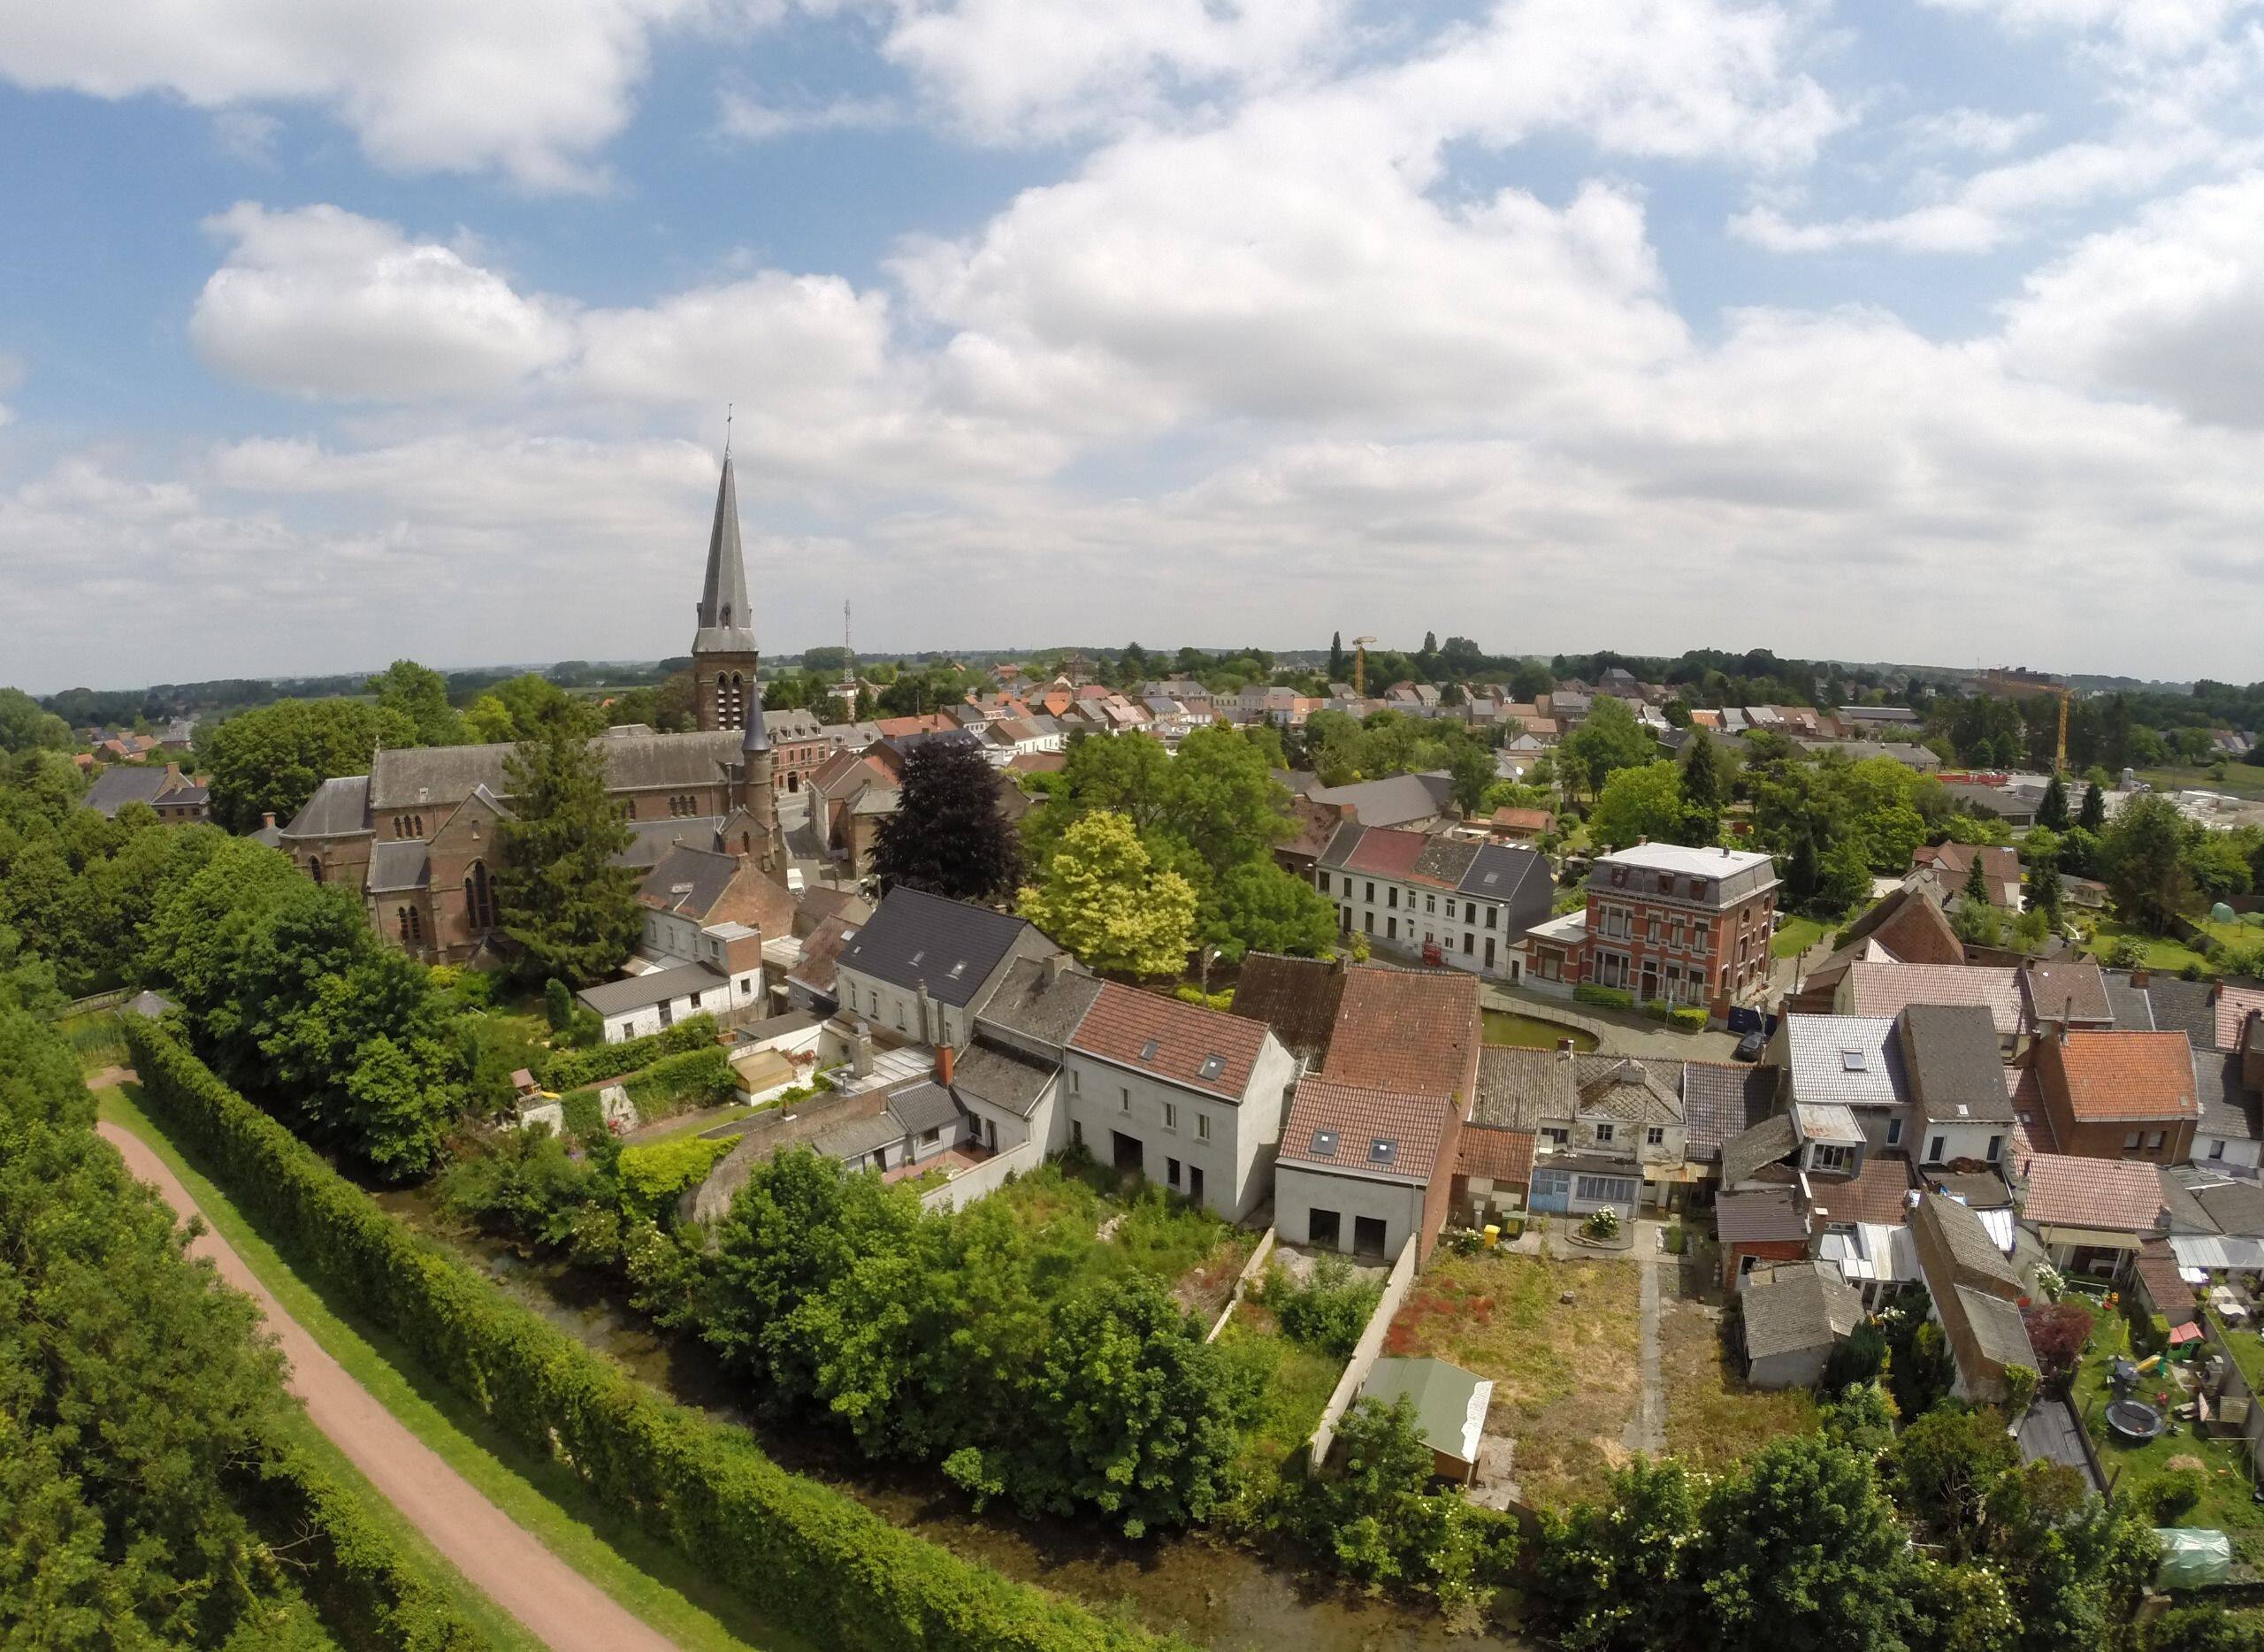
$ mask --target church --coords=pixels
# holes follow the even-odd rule
[[[704,875],[690,880],[738,921],[773,937],[789,933],[794,904],[785,887],[788,860],[777,817],[775,750],[761,707],[760,658],[744,563],[733,470],[728,453],[723,460],[692,646],[698,731],[677,734],[615,728],[592,740],[634,840],[622,860],[647,876],[639,899],[648,912],[683,905],[673,883],[656,888],[654,881],[697,856]],[[470,962],[490,950],[498,925],[494,888],[497,822],[510,815],[509,744],[378,751],[367,775],[326,780],[279,836],[280,847],[316,882],[345,883],[362,896],[375,931],[415,956],[434,964]],[[648,914],[648,941],[667,928]],[[714,875],[728,860],[731,875]]]

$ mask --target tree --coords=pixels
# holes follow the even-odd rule
[[[1656,744],[1637,722],[1624,700],[1600,697],[1579,727],[1560,744],[1571,772],[1583,778],[1591,795],[1599,793],[1610,775],[1616,769],[1649,763],[1656,754]]]
[[[2244,845],[2227,832],[2205,832],[2191,845],[2186,858],[2186,873],[2199,897],[2206,901],[2229,900],[2250,893],[2253,883],[2249,855]]]
[[[2056,1303],[2032,1304],[2021,1311],[2031,1342],[2038,1357],[2038,1373],[2045,1380],[2058,1382],[2073,1371],[2092,1332],[2095,1318],[2086,1307],[2073,1299]]]
[[[2104,796],[2099,783],[2093,782],[2088,784],[2078,814],[2077,824],[2087,831],[2096,834],[2103,830],[2105,824]]]
[[[1732,786],[1732,762],[1703,728],[1694,732],[1682,758],[1682,792],[1684,803],[1693,817],[1689,825],[1700,842],[1709,841],[1718,834],[1720,812],[1729,800]]]
[[[28,694],[11,687],[0,687],[0,753],[19,753],[36,749],[69,751],[73,743],[71,728],[64,719],[42,708]]]
[[[463,742],[462,719],[448,700],[446,679],[439,673],[404,658],[369,678],[368,691],[376,695],[380,707],[396,713],[415,730],[415,744],[430,746],[451,746]]]
[[[968,741],[929,740],[914,748],[905,761],[899,808],[881,822],[872,867],[885,886],[905,885],[960,900],[989,901],[1016,884],[1021,871],[1021,843],[998,810],[998,777],[977,746]]]
[[[1327,674],[1328,681],[1333,684],[1347,681],[1347,664],[1340,631],[1332,632]]]
[[[2065,831],[2071,822],[2065,786],[2060,774],[2055,771],[2052,775],[2039,804],[2037,815],[2037,824],[2056,832]]]
[[[258,828],[264,814],[273,813],[279,823],[291,820],[325,779],[367,773],[378,744],[403,747],[416,743],[415,728],[400,712],[346,699],[317,700],[286,700],[228,718],[199,737],[199,758],[210,775],[212,820],[233,833]]]
[[[1067,829],[1047,866],[1042,884],[1021,890],[1018,911],[1090,967],[1139,975],[1176,975],[1183,967],[1192,945],[1197,892],[1177,872],[1157,871],[1128,817],[1107,810],[1087,815]]]
[[[1403,1396],[1388,1407],[1373,1399],[1360,1399],[1341,1418],[1326,1465],[1301,1482],[1285,1484],[1283,1522],[1302,1542],[1328,1558],[1337,1572],[1367,1586],[1420,1587],[1450,1599],[1469,1590],[1476,1556],[1472,1533],[1459,1495],[1434,1480],[1432,1453],[1420,1436],[1411,1403]]]
[[[1448,761],[1454,802],[1468,815],[1478,811],[1487,788],[1494,783],[1497,774],[1490,752],[1473,744],[1462,744],[1453,749]]]
[[[595,701],[571,695],[539,673],[527,673],[493,685],[476,700],[461,718],[464,738],[478,744],[525,743],[556,730],[583,739],[600,734],[606,724]]]
[[[2264,1652],[2264,1618],[2253,1611],[2235,1612],[2214,1604],[2178,1606],[2168,1611],[2148,1626],[2143,1640],[2144,1652]]]
[[[1961,891],[1963,899],[1978,905],[1986,906],[1991,904],[1991,893],[1982,855],[1977,851],[1970,861],[1968,874]]]
[[[1811,910],[1820,915],[1835,918],[1849,914],[1868,899],[1871,886],[1871,872],[1861,843],[1853,837],[1843,837],[1832,844],[1822,859]]]
[[[2055,929],[2061,922],[2063,897],[2058,866],[2058,844],[2047,830],[2040,827],[2031,831],[2022,847],[2025,866],[2025,891],[2031,910],[2043,914],[2048,925]]]
[[[1544,1512],[1534,1559],[1534,1598],[1565,1646],[1578,1652],[1642,1652],[1688,1645],[1702,1608],[1702,1572],[1696,1564],[1701,1528],[1701,1482],[1675,1458],[1655,1462],[1640,1457],[1610,1475],[1603,1504],[1579,1503],[1566,1514]]]
[[[2154,794],[2129,799],[2105,839],[2106,876],[2121,915],[2156,934],[2164,933],[2188,900],[2191,883],[2186,864],[2188,826],[2170,800]]]
[[[591,984],[610,976],[628,956],[642,927],[635,898],[636,873],[615,860],[632,837],[608,792],[601,759],[572,718],[550,720],[510,755],[504,769],[514,807],[496,825],[500,864],[493,870],[495,898],[501,929],[520,950],[514,967],[529,984],[556,975],[570,986]]]
[[[1795,1436],[1772,1441],[1707,1496],[1692,1562],[1711,1614],[1713,1638],[1729,1648],[1795,1647],[1833,1652],[1898,1652],[1914,1619],[1901,1584],[1910,1571],[1908,1540],[1865,1457],[1817,1438]]]
[[[1646,839],[1667,844],[1690,841],[1686,827],[1689,818],[1683,799],[1681,772],[1672,761],[1663,761],[1613,770],[1606,779],[1589,817],[1590,834],[1598,842],[1620,850]]]
[[[1971,1556],[1979,1543],[1985,1503],[2000,1475],[2020,1465],[2020,1451],[2007,1432],[2004,1415],[1992,1409],[1977,1411],[1946,1404],[1911,1421],[1894,1442],[1885,1460],[1885,1475],[1895,1500],[1912,1521],[1944,1546],[1950,1559],[1961,1562]]]
[[[1268,857],[1243,861],[1217,881],[1217,935],[1205,931],[1205,938],[1220,948],[1221,954],[1235,962],[1250,950],[1307,956],[1326,956],[1333,950],[1338,933],[1337,909],[1305,880],[1289,873]]]

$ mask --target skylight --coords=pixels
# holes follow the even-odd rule
[[[1373,1138],[1371,1143],[1368,1161],[1373,1165],[1388,1166],[1395,1163],[1397,1145],[1396,1139]]]
[[[1843,1071],[1854,1073],[1866,1071],[1866,1052],[1861,1050],[1848,1049],[1840,1051],[1840,1057]]]
[[[1205,1080],[1214,1080],[1222,1075],[1225,1065],[1224,1058],[1214,1053],[1207,1056],[1201,1067],[1199,1076]]]
[[[924,960],[924,948],[914,952],[908,960],[910,966],[917,967]]]
[[[961,977],[967,967],[966,960],[962,960],[954,963],[949,972],[947,978],[955,980]]]
[[[1312,1143],[1312,1156],[1319,1158],[1332,1158],[1335,1156],[1338,1138],[1336,1131],[1327,1129],[1316,1129],[1313,1134]]]
[[[1151,1037],[1143,1044],[1138,1059],[1143,1062],[1154,1060],[1159,1047],[1159,1041]]]

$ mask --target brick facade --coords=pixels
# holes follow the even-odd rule
[[[1640,1002],[1659,999],[1720,1011],[1758,997],[1767,986],[1777,883],[1768,856],[1655,845],[1601,857],[1588,877],[1586,932],[1579,950],[1577,974],[1565,977],[1632,992]]]

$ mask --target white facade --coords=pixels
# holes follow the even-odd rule
[[[1422,1230],[1425,1189],[1419,1185],[1334,1170],[1321,1171],[1297,1163],[1278,1166],[1274,1179],[1274,1227],[1282,1240],[1296,1245],[1384,1258],[1392,1257]]]
[[[893,1030],[924,1044],[963,1046],[972,1034],[973,1012],[967,1007],[948,1006],[915,989],[908,989],[868,975],[845,964],[837,968],[836,997],[843,1014],[876,1028]]]
[[[711,984],[698,990],[679,991],[663,1001],[600,1014],[604,1026],[604,1043],[616,1044],[660,1032],[679,1021],[704,1013],[722,1017],[737,1005],[758,1003],[762,992],[762,971],[759,967],[737,977],[715,976]]]
[[[2197,1132],[2192,1144],[2191,1162],[2214,1169],[2256,1170],[2264,1160],[2264,1143],[2245,1135],[2223,1136]]]
[[[1411,952],[1435,945],[1442,964],[1516,983],[1523,977],[1523,937],[1509,928],[1508,903],[1408,883],[1366,872],[1323,868],[1314,871],[1315,888],[1336,905],[1343,933],[1363,935]]]
[[[1229,1220],[1239,1220],[1262,1202],[1269,1187],[1289,1090],[1297,1075],[1295,1059],[1268,1032],[1239,1103],[1189,1088],[1072,1049],[1062,1056],[1067,1134],[1102,1164],[1141,1171],[1151,1180],[1187,1196]]]

